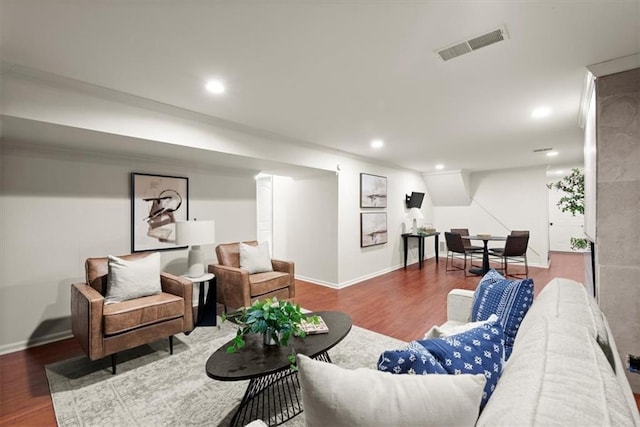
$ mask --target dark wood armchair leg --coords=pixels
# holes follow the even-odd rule
[[[172,335],[170,336],[169,337],[169,343],[170,353],[172,356],[173,352],[173,335]]]
[[[116,373],[116,366],[117,360],[116,353],[115,353],[111,355],[112,373],[112,375],[115,375]]]

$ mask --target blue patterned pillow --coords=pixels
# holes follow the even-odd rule
[[[438,361],[448,374],[484,374],[487,380],[485,385],[480,409],[482,410],[495,388],[502,372],[504,352],[504,331],[500,323],[488,323],[481,326],[459,334],[441,338],[430,339],[419,341]]]
[[[378,360],[378,370],[398,374],[447,374],[447,372],[434,357],[434,356],[425,349],[422,345],[415,341],[411,341],[406,349],[392,350],[386,351],[381,354]]]
[[[534,297],[534,285],[532,279],[508,280],[492,268],[482,279],[475,290],[471,316],[471,321],[479,321],[486,320],[493,314],[497,315],[504,330],[505,338],[505,361],[509,358],[520,324],[531,305]]]

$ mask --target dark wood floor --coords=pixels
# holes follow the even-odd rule
[[[351,316],[355,325],[407,341],[420,337],[433,325],[440,324],[446,320],[446,295],[452,288],[475,289],[479,277],[464,277],[463,272],[446,272],[443,258],[438,265],[434,259],[428,259],[420,270],[416,264],[340,290],[335,290],[297,280],[295,302],[310,310],[338,310],[346,312]],[[0,425],[23,426],[55,426],[56,424],[46,376],[44,370],[45,365],[83,354],[75,340],[70,339],[0,356]],[[550,269],[530,268],[530,275],[534,280],[537,294],[552,277],[565,277],[584,282],[584,261],[582,255],[553,253]],[[640,406],[640,397],[636,395],[636,400]]]

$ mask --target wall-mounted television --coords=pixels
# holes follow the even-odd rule
[[[406,204],[408,209],[415,208],[421,208],[425,193],[417,192],[412,192],[411,195],[412,196],[406,195]]]

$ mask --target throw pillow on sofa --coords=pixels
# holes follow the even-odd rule
[[[310,427],[321,426],[391,426],[442,425],[473,426],[476,422],[485,379],[484,375],[395,375],[366,368],[351,370],[342,368],[336,365],[311,359],[298,353],[299,378],[306,425]]]
[[[472,322],[486,320],[493,314],[497,315],[504,330],[505,340],[505,361],[510,356],[518,330],[523,319],[533,302],[534,296],[534,284],[532,279],[508,280],[492,268],[482,279],[476,289],[474,296],[471,317]]]
[[[429,339],[417,341],[423,346],[435,357],[443,368],[450,374],[483,374],[487,380],[484,389],[481,405],[481,409],[485,406],[496,386],[502,372],[504,357],[504,331],[499,321],[493,323],[487,323],[465,332],[459,334],[441,338]]]
[[[483,325],[487,323],[495,323],[498,319],[498,315],[493,314],[486,320],[479,321],[473,322],[469,322],[465,324],[448,326],[447,325],[433,326],[425,335],[423,339],[435,338],[439,338],[447,336],[454,335],[470,330]]]
[[[417,374],[421,375],[428,374],[447,374],[447,372],[440,364],[432,354],[427,351],[425,347],[416,341],[412,341],[408,345],[406,349],[390,350],[384,352],[380,355],[377,365],[379,371],[388,372],[395,374]]]

